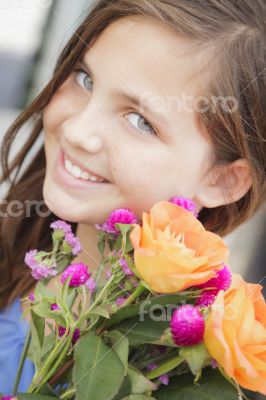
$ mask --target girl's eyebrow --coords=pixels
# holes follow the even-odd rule
[[[158,111],[154,110],[145,103],[144,103],[134,94],[127,92],[122,92],[113,88],[111,92],[113,96],[119,97],[123,99],[125,99],[133,104],[138,107],[145,112],[150,115],[152,115],[162,123],[166,125],[169,123],[167,121],[161,112],[156,112]],[[92,79],[94,79],[94,75],[91,68],[84,58],[83,58],[77,63],[81,66],[86,70]]]

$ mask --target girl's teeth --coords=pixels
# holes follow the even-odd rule
[[[85,180],[89,180],[94,182],[99,181],[99,182],[103,182],[104,180],[101,179],[101,180],[85,171],[82,171],[78,166],[74,166],[69,160],[65,158],[65,167],[68,172],[76,178],[80,178]]]
[[[85,171],[82,171],[81,174],[80,178],[81,177],[83,179],[84,179],[88,180],[90,177],[89,173]]]

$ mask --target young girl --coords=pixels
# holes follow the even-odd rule
[[[200,220],[207,229],[222,236],[229,233],[253,215],[265,201],[266,147],[266,71],[266,5],[264,0],[247,1],[207,0],[203,3],[195,0],[99,0],[60,54],[51,82],[16,120],[5,135],[2,150],[3,183],[9,179],[12,185],[2,206],[0,304],[1,308],[0,391],[10,394],[26,330],[19,321],[21,310],[19,299],[32,291],[34,282],[23,261],[26,251],[35,248],[49,251],[51,247],[50,223],[57,218],[69,221],[85,251],[77,258],[96,268],[100,257],[97,247],[95,223],[102,223],[113,209],[127,207],[138,215],[150,209],[155,202],[177,196],[188,197],[195,202]],[[33,129],[24,146],[12,161],[8,158],[13,143],[23,125],[33,120]],[[49,212],[45,213],[38,208],[12,216],[6,210],[6,204],[19,200],[20,210],[31,201],[40,203],[44,200]],[[20,174],[25,158],[38,138],[44,132],[44,144],[24,172]],[[29,361],[24,370],[20,390],[25,391],[33,374],[33,366]]]

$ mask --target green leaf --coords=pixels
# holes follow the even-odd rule
[[[44,281],[39,281],[36,286],[35,290],[34,291],[35,300],[40,301],[44,297],[48,297],[54,298],[55,296],[55,295],[46,285]]]
[[[50,333],[50,334],[45,336],[42,349],[41,355],[41,359],[42,361],[46,358],[47,354],[48,354],[51,352],[55,345],[56,338],[54,333]]]
[[[132,394],[134,395],[130,395],[123,398],[122,400],[156,400],[155,398],[148,396],[136,394]]]
[[[122,321],[120,324],[116,325],[116,329],[123,334],[126,334],[128,339],[131,346],[137,346],[146,343],[163,344],[163,334],[165,330],[169,327],[169,321],[157,321],[146,316],[144,321],[140,321],[139,317],[136,317]]]
[[[76,385],[77,391],[76,400],[111,400],[118,392],[123,381],[124,372],[124,368],[118,356],[111,348],[104,344],[101,338],[90,332],[80,340],[77,344],[74,354],[75,363],[73,373],[74,384]]]
[[[128,366],[129,343],[127,338],[119,332],[117,331],[113,331],[106,333],[104,336],[110,339],[111,344],[112,348],[117,354],[121,361],[124,366],[124,371],[125,369],[124,375],[126,375],[127,374]]]
[[[104,237],[100,239],[97,244],[99,251],[102,256],[104,255],[105,245],[105,241]]]
[[[179,303],[187,297],[177,294],[172,295],[162,295],[145,300],[136,304],[131,305],[120,308],[116,313],[111,316],[110,321],[107,322],[106,327],[108,328],[128,318],[131,318],[135,316],[139,315],[139,320],[145,320],[146,316],[151,312],[154,313],[157,306],[159,311],[162,311],[162,307],[175,305]]]
[[[31,352],[36,367],[37,369],[40,365],[41,361],[41,350],[43,346],[45,330],[45,320],[36,314],[32,311],[31,312]]]
[[[197,375],[206,364],[211,361],[211,357],[206,348],[204,344],[202,344],[195,346],[186,348],[182,348],[180,351],[180,356],[184,357],[188,364],[191,371],[194,375]]]
[[[132,366],[129,366],[128,371],[128,375],[131,382],[131,393],[136,394],[142,394],[148,391],[152,391],[157,389],[157,385],[156,385],[145,377],[144,376],[138,369]]]
[[[108,312],[104,307],[98,306],[96,307],[91,311],[85,314],[86,316],[86,318],[88,318],[92,315],[95,316],[93,315],[101,316],[107,319],[111,318],[110,317],[110,314]]]
[[[64,318],[58,313],[51,310],[50,305],[49,303],[45,302],[44,302],[33,306],[32,308],[35,313],[36,314],[41,317],[44,318],[49,318],[56,321],[61,325],[65,326],[66,324],[66,322]]]
[[[58,397],[54,397],[42,395],[37,395],[33,393],[29,394],[25,393],[20,393],[17,395],[17,399],[20,400],[45,400],[58,399]]]
[[[194,376],[191,374],[181,375],[170,380],[170,384],[166,387],[160,389],[156,393],[156,398],[159,400],[175,400],[179,399],[186,400],[237,400],[239,399],[237,390],[222,376],[218,370],[207,369],[203,375],[202,379],[199,380],[198,383],[194,384]]]
[[[115,224],[116,226],[120,231],[122,235],[123,236],[125,236],[129,231],[130,233],[131,228],[133,227],[132,224],[127,224],[117,223]]]

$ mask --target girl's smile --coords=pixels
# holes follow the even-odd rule
[[[111,183],[99,176],[92,171],[85,167],[81,166],[80,162],[74,160],[61,149],[60,149],[58,154],[57,165],[54,171],[54,175],[56,180],[58,180],[59,184],[63,184],[65,188],[74,189],[85,189],[105,186]]]

